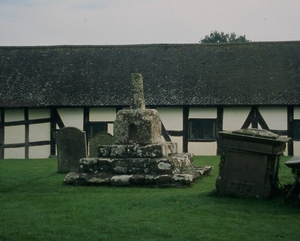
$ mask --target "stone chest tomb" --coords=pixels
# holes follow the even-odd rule
[[[78,172],[71,172],[65,177],[64,182],[68,184],[99,184],[122,185],[140,185],[171,186],[186,185],[191,183],[202,175],[207,174],[212,170],[212,167],[198,167],[194,166],[194,157],[192,153],[177,153],[177,143],[173,142],[162,142],[162,123],[157,111],[154,109],[146,109],[145,104],[143,88],[143,80],[141,74],[132,74],[132,99],[131,108],[119,111],[114,122],[114,143],[111,145],[98,145],[98,158],[83,158],[79,160],[78,168]]]
[[[223,131],[219,132],[220,137],[219,146],[222,152],[219,169],[219,175],[216,181],[216,186],[217,190],[220,194],[224,194],[245,197],[265,198],[269,197],[278,190],[279,182],[278,174],[280,157],[283,153],[286,147],[286,142],[290,141],[288,137],[280,136],[267,130],[250,128],[233,131]]]

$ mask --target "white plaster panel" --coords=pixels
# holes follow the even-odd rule
[[[300,141],[294,141],[293,144],[294,144],[293,149],[294,147],[294,156],[296,156],[300,155]]]
[[[5,130],[4,137],[4,143],[6,144],[23,143],[25,142],[25,126],[23,125],[19,125],[17,126],[8,126],[3,129]]]
[[[19,147],[21,148],[5,148],[4,153],[4,158],[7,159],[18,159],[22,158],[21,159],[25,158],[25,148],[23,147]]]
[[[50,109],[29,109],[28,118],[32,120],[34,119],[49,118],[50,118]]]
[[[50,140],[50,123],[42,123],[40,124],[33,124],[29,126],[29,140],[30,142],[37,141],[45,141]]]
[[[259,107],[259,110],[262,116],[270,129],[281,130],[286,130],[287,128],[287,108],[285,107]]]
[[[44,146],[39,146],[29,147],[29,158],[48,158],[50,154],[50,145],[46,145]]]
[[[75,127],[81,130],[83,130],[83,109],[81,108],[62,108],[57,110],[66,128],[67,127]]]
[[[168,108],[160,107],[162,108],[157,108],[157,110],[162,121],[167,131],[168,130],[177,130],[182,131],[183,127],[183,112],[182,108]]]
[[[286,147],[284,153],[283,151],[283,155],[288,156],[288,143],[286,143]]]
[[[22,109],[7,109],[9,110],[5,110],[5,114],[4,116],[5,120],[4,120],[5,122],[16,121],[20,121],[24,120],[24,110]]]
[[[89,115],[90,121],[114,121],[116,118],[116,109],[114,108],[90,108],[90,117]]]
[[[178,146],[178,153],[182,153],[183,138],[182,137],[178,137],[170,136],[172,142],[176,142]],[[162,137],[162,141],[164,140]]]
[[[189,109],[189,118],[205,118],[209,119],[210,118],[212,119],[217,118],[217,109],[215,108],[199,108],[193,107]]]
[[[192,153],[195,155],[204,155],[202,156],[211,155],[216,155],[217,151],[217,142],[189,142],[188,145],[188,152]]]
[[[237,130],[241,128],[245,121],[248,116],[251,109],[250,107],[226,107],[225,109],[224,107],[223,120],[223,130]]]
[[[294,110],[294,119],[300,119],[300,107],[295,107]]]
[[[113,124],[108,124],[107,128],[107,132],[111,134],[112,136],[113,134]]]

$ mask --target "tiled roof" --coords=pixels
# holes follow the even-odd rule
[[[0,106],[128,106],[130,102],[130,83],[131,73],[137,72],[143,74],[146,105],[283,105],[300,105],[300,41],[296,42],[254,42],[238,44],[165,44],[143,45],[103,46],[56,46],[34,47],[0,47]]]

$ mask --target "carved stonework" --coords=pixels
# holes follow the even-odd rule
[[[154,109],[146,109],[145,104],[143,88],[143,80],[141,74],[132,74],[132,80],[131,84],[132,90],[132,99],[131,108],[119,111],[114,122],[114,144],[110,145],[98,145],[98,158],[83,158],[79,160],[78,172],[72,172],[67,175],[64,182],[70,184],[100,184],[123,185],[145,185],[164,186],[185,185],[189,184],[202,175],[209,173],[213,167],[196,167],[193,165],[194,157],[192,153],[177,153],[177,143],[171,142],[161,142],[162,130],[162,124],[158,112]]]
[[[141,74],[132,74],[132,80],[131,84],[132,90],[132,104],[130,110],[120,110],[117,114],[116,119],[114,123],[114,130],[115,144],[140,144],[142,145],[154,143],[158,143],[161,141],[162,129],[162,124],[158,112],[154,109],[145,109],[145,104],[143,88],[143,80]]]
[[[114,123],[114,130],[115,144],[139,144],[143,145],[147,144],[158,143],[161,141],[162,126],[160,118],[157,111],[152,109],[132,109],[128,110],[122,110],[117,113],[116,119]]]
[[[143,86],[143,82],[142,75],[137,73],[133,73],[132,75],[131,86],[133,99],[132,100],[131,108],[134,109],[145,109],[145,104]]]

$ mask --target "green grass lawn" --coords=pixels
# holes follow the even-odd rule
[[[207,157],[196,157],[195,165],[213,165],[214,169],[210,176],[201,178],[193,186],[185,188],[158,188],[94,186],[70,186],[62,184],[65,174],[57,174],[57,159],[25,160],[0,160],[0,204],[0,241],[23,240],[57,240],[61,241],[70,240],[193,240],[300,240],[300,209],[286,203],[282,197],[267,200],[220,197],[211,194],[215,187],[215,182],[218,172],[219,157]],[[290,157],[282,157],[279,174],[280,182],[284,184],[292,184],[294,180],[290,169],[283,164]]]

